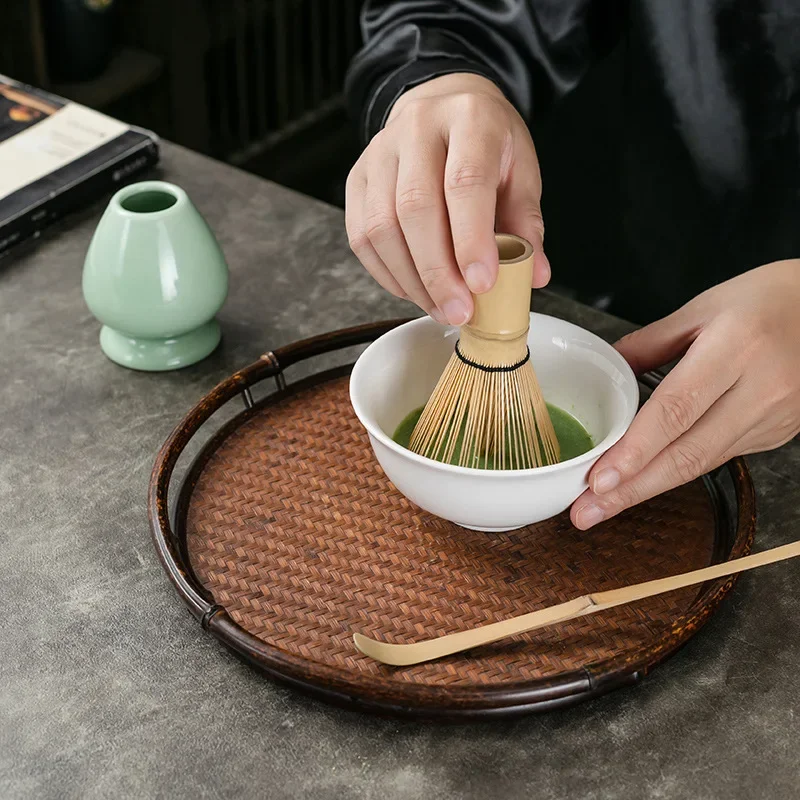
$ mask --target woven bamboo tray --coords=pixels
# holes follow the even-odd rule
[[[697,632],[735,583],[731,578],[653,598],[435,662],[404,668],[382,666],[357,652],[352,642],[353,631],[396,642],[413,641],[516,615],[587,593],[683,572],[749,553],[755,528],[754,490],[744,460],[736,459],[717,472],[633,509],[587,533],[571,528],[567,515],[505,535],[470,532],[420,511],[395,490],[380,470],[365,434],[349,407],[347,366],[287,384],[285,370],[300,361],[369,342],[400,323],[396,321],[337,332],[271,352],[218,385],[181,421],[158,454],[150,483],[149,516],[155,545],[169,578],[202,626],[235,652],[270,675],[331,701],[371,710],[439,718],[505,716],[566,706],[638,681]],[[173,514],[168,502],[177,459],[207,420],[237,396],[246,407],[207,440],[176,491]],[[267,379],[276,381],[273,392],[255,403],[253,389]],[[644,394],[658,382],[650,376],[642,382]]]

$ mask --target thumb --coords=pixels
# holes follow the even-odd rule
[[[662,366],[683,356],[699,334],[701,327],[701,321],[690,307],[686,306],[668,316],[633,332],[620,339],[614,346],[626,360],[637,375]]]
[[[541,288],[547,285],[551,276],[550,265],[544,251],[544,224],[541,211],[541,181],[538,162],[532,142],[528,141],[530,152],[514,159],[504,180],[498,190],[496,217],[496,227],[498,232],[513,234],[526,239],[534,248],[533,288]]]

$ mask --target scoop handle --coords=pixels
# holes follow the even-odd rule
[[[688,587],[800,556],[800,540],[788,544],[686,573],[610,590],[584,595],[562,603],[497,622],[410,644],[392,644],[371,639],[360,634],[354,634],[355,646],[363,653],[383,663],[398,666],[405,666],[430,661],[517,635],[578,618],[661,594]]]
[[[499,259],[498,277],[493,287],[486,293],[473,295],[474,311],[472,318],[465,327],[486,338],[513,339],[525,334],[529,327],[529,320],[534,251],[532,245],[523,238],[509,234],[496,234]]]

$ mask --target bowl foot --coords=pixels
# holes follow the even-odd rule
[[[484,533],[503,533],[522,529],[526,526],[498,527],[476,527],[465,525],[461,525],[459,526],[469,530]]]
[[[220,327],[216,320],[211,321],[181,336],[159,339],[152,339],[131,337],[106,326],[102,327],[100,335],[101,348],[107,357],[116,363],[128,368],[143,371],[166,371],[182,368],[199,362],[215,350],[221,339]]]

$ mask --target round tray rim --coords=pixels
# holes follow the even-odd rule
[[[639,681],[681,648],[701,629],[736,583],[737,575],[706,584],[700,590],[690,611],[674,621],[670,633],[657,643],[550,678],[519,681],[488,688],[415,684],[356,673],[296,656],[259,639],[237,624],[194,577],[185,548],[185,508],[196,480],[208,459],[228,435],[261,409],[306,389],[349,373],[352,364],[317,373],[287,386],[282,371],[288,366],[309,357],[368,342],[406,320],[391,320],[314,337],[262,355],[259,360],[220,383],[182,419],[160,450],[151,475],[148,512],[153,540],[164,570],[186,604],[207,631],[238,655],[270,676],[334,704],[375,712],[438,719],[464,719],[520,715],[574,704]],[[718,526],[725,512],[715,476],[727,469],[735,485],[737,508],[735,518],[731,521],[730,546],[722,561],[749,554],[755,534],[755,491],[745,460],[738,457],[703,479],[713,503]],[[202,424],[237,393],[243,396],[245,407],[205,442],[189,468],[179,490],[173,531],[167,507],[170,481],[177,458]],[[248,388],[270,376],[276,380],[277,391],[254,404]],[[661,376],[652,375],[642,378],[652,389]]]

